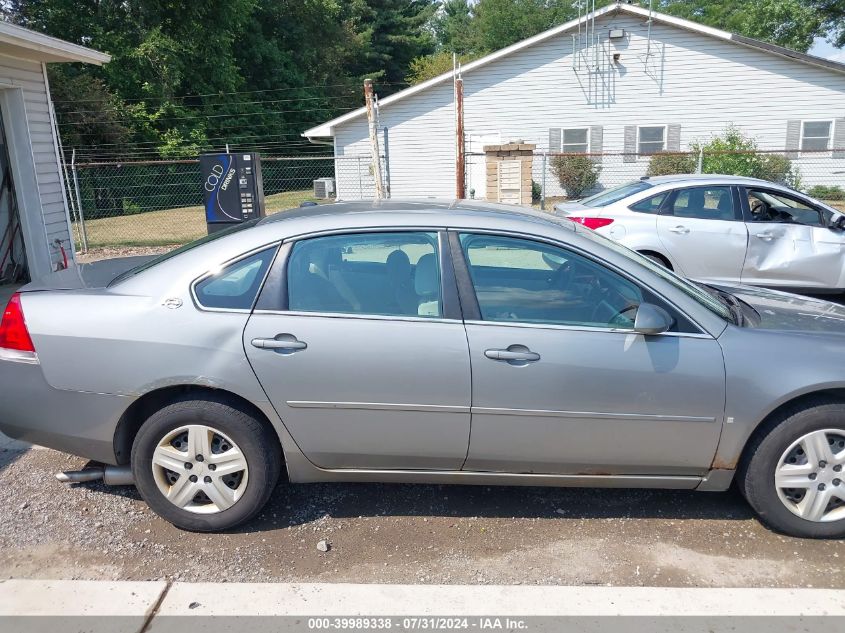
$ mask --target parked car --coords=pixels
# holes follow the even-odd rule
[[[575,202],[555,205],[556,211],[589,227],[687,277],[704,281],[750,285],[824,293],[845,291],[845,219],[840,211],[808,196],[783,186],[757,179],[715,175],[676,175],[640,179]]]
[[[0,323],[0,431],[108,465],[62,475],[65,480],[133,481],[152,509],[179,527],[203,532],[231,528],[261,511],[285,468],[288,482],[357,481],[663,488],[724,491],[734,480],[765,523],[788,534],[811,537],[845,537],[845,372],[845,307],[772,291],[692,283],[591,230],[548,214],[487,203],[386,202],[341,203],[286,212],[219,233],[120,273],[118,260],[68,269],[22,288],[11,300]]]

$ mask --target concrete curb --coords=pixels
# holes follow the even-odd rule
[[[33,616],[129,616],[145,618],[145,631],[158,616],[351,616],[355,615],[526,616],[764,616],[845,617],[845,590],[811,589],[719,589],[624,587],[490,586],[342,584],[228,583],[102,582],[93,581],[8,580],[0,582],[0,617]]]

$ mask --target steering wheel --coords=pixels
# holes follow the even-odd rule
[[[764,202],[760,200],[755,200],[751,205],[750,209],[751,213],[755,220],[760,221],[764,221],[769,219],[769,206]]]

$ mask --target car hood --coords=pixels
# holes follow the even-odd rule
[[[54,290],[72,290],[102,288],[107,286],[114,279],[121,274],[155,258],[155,256],[135,256],[107,259],[90,263],[79,264],[45,276],[21,288],[22,292]]]
[[[711,284],[711,286],[727,291],[754,308],[759,315],[759,323],[753,323],[749,325],[756,328],[788,331],[835,334],[845,335],[845,306],[827,301],[784,292],[747,286],[721,285]]]

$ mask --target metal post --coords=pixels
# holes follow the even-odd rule
[[[371,157],[375,182],[375,195],[376,199],[381,199],[384,197],[381,164],[381,155],[379,149],[378,137],[375,116],[372,79],[365,79],[364,84],[364,92],[366,105],[371,151]]]
[[[702,145],[699,149],[699,153],[697,163],[696,174],[703,174],[703,164],[704,150]]]
[[[385,192],[387,199],[391,197],[390,187],[391,187],[390,165],[389,142],[388,127],[383,127],[384,153]]]
[[[356,158],[357,169],[359,186],[359,200],[364,198],[363,192],[363,188],[361,166],[361,158],[359,154]]]
[[[541,194],[540,209],[545,211],[546,185],[547,157],[547,153],[545,151],[542,156],[542,169],[541,190]]]
[[[77,208],[82,240],[82,253],[88,253],[88,245],[87,230],[85,224],[85,219],[82,204],[76,164],[75,160],[76,152],[75,147],[72,153],[71,167],[77,204]]]
[[[464,118],[463,89],[463,82],[460,76],[455,79],[456,107],[456,163],[455,167],[456,185],[456,199],[462,199],[466,198],[465,173]]]

